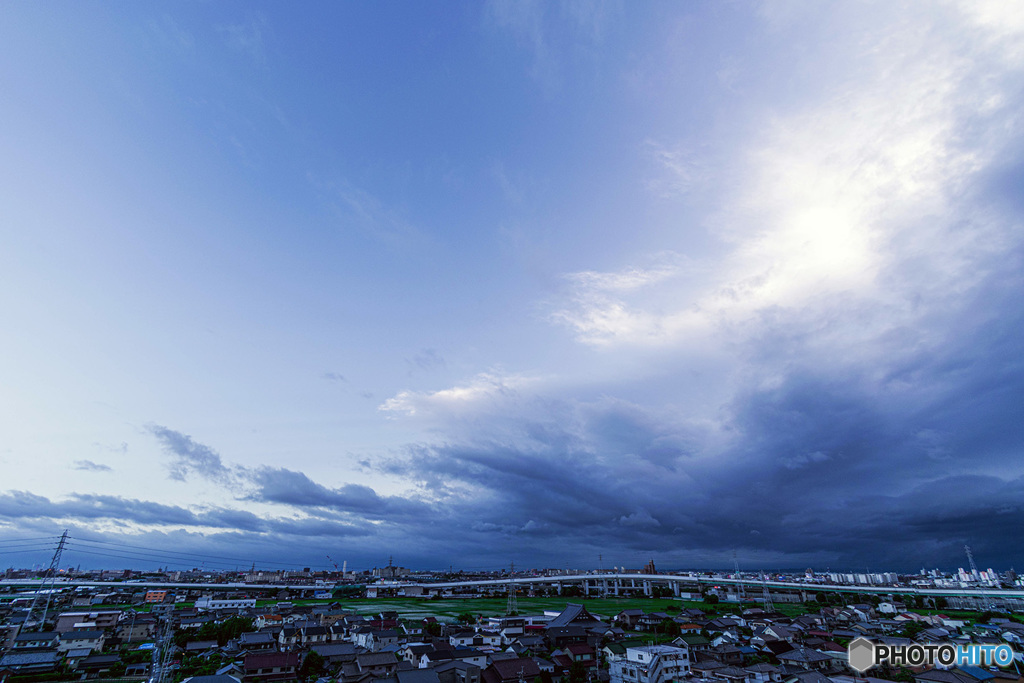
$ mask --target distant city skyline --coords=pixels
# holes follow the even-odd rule
[[[12,540],[60,535],[192,554],[323,566],[326,556],[366,569],[394,559],[409,567],[598,566],[731,567],[736,556],[742,569],[876,567],[894,571],[963,567],[965,544],[986,569],[1024,565],[1017,539],[1024,524],[1024,106],[1024,13],[1011,3],[764,3],[487,0],[446,4],[271,2],[3,4],[0,17],[0,569],[42,556]],[[75,562],[110,561],[94,548]]]

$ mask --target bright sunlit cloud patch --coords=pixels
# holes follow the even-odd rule
[[[485,406],[490,407],[495,403],[513,400],[521,390],[539,384],[540,378],[521,375],[507,375],[494,372],[481,373],[465,384],[431,392],[402,391],[379,406],[378,410],[390,413],[398,413],[410,416],[440,413],[452,413],[471,412]]]
[[[982,127],[1009,132],[1016,113],[1000,105],[1000,70],[1006,70],[1005,53],[984,48],[990,26],[976,30],[973,44],[947,28],[956,12],[930,19],[895,15],[888,31],[864,33],[842,46],[856,60],[847,77],[825,87],[826,101],[811,101],[769,118],[749,148],[736,150],[744,160],[735,189],[720,192],[721,207],[709,220],[712,229],[728,247],[725,255],[701,262],[702,279],[681,281],[671,269],[577,272],[566,276],[575,286],[572,296],[551,318],[573,330],[580,341],[595,346],[661,345],[687,344],[751,320],[767,311],[797,311],[842,297],[845,302],[891,302],[942,280],[951,292],[991,253],[991,243],[1003,229],[969,217],[970,208],[958,203],[969,183],[1000,153],[1009,138],[984,131],[965,133]],[[910,262],[915,263],[901,289],[892,290],[892,276]],[[907,318],[889,320],[891,325],[910,324]]]

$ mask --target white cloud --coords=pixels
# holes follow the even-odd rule
[[[928,310],[906,304],[914,295],[957,296],[982,274],[979,264],[1005,246],[1005,225],[993,225],[961,204],[966,187],[1010,142],[1015,112],[1002,102],[1006,75],[1020,76],[1020,51],[1002,34],[1011,30],[994,18],[995,5],[970,12],[976,29],[963,36],[957,12],[938,12],[931,19],[916,11],[890,18],[886,30],[866,25],[841,45],[822,44],[821,49],[840,49],[845,71],[823,94],[765,120],[757,141],[736,152],[744,167],[733,189],[720,196],[721,209],[707,222],[727,247],[725,255],[700,263],[701,279],[681,278],[675,269],[576,272],[567,276],[575,285],[570,300],[552,318],[573,329],[580,341],[594,346],[688,344],[753,321],[770,311],[830,310],[838,299],[853,305],[873,302],[886,311],[880,326],[907,325]],[[658,146],[656,156],[685,186],[692,172],[685,156]],[[882,330],[853,329],[853,340]]]
[[[653,517],[646,510],[640,509],[627,516],[620,516],[619,523],[624,526],[637,527],[660,527],[661,523]]]
[[[830,460],[830,456],[820,451],[813,451],[815,452],[804,453],[794,456],[786,460],[784,464],[787,469],[800,469],[812,464],[824,462]]]
[[[645,144],[646,150],[663,173],[647,182],[648,189],[660,197],[667,198],[685,195],[703,188],[709,180],[709,172],[699,154],[682,146],[668,146],[653,140],[648,140]]]
[[[466,384],[432,392],[402,391],[379,406],[379,410],[392,413],[401,413],[410,416],[467,412],[501,402],[514,399],[520,389],[538,383],[539,378],[520,375],[504,375],[494,372],[488,372],[479,374]]]

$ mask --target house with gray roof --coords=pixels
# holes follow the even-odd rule
[[[12,651],[0,657],[0,670],[7,670],[19,674],[37,674],[55,672],[60,661],[60,654],[55,650],[50,650],[18,651]]]

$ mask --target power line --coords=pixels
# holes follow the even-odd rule
[[[17,538],[19,539],[6,539],[0,540],[0,545],[17,544],[44,541],[53,543],[58,541],[59,537],[49,536],[51,537]]]
[[[181,559],[193,558],[200,561],[223,560],[233,563],[242,563],[249,564],[254,561],[259,564],[270,565],[278,565],[284,567],[296,567],[297,563],[248,558],[244,558],[167,550],[145,546],[90,539],[72,539],[73,544],[89,544],[106,545],[124,548],[135,551],[149,551],[163,555],[172,556],[177,556]],[[327,567],[321,564],[309,566]]]
[[[0,554],[5,555],[9,555],[29,553],[39,553],[45,551],[51,551],[55,548],[52,546],[41,546],[43,547],[32,548],[28,548],[12,550],[0,549]]]
[[[147,555],[119,553],[104,553],[89,549],[84,550],[76,547],[71,547],[70,552],[92,556],[108,557],[117,559],[137,561],[143,561],[159,563],[170,563],[169,558],[165,557],[151,555]],[[202,564],[216,565],[222,567],[234,567],[238,565],[224,562],[214,562],[206,561]],[[178,558],[170,558],[184,564],[185,562]]]

